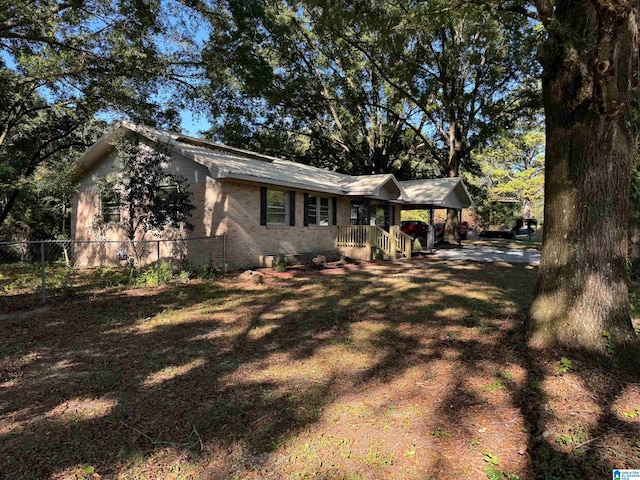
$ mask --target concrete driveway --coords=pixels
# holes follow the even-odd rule
[[[462,260],[482,262],[502,262],[518,264],[526,264],[539,265],[540,259],[540,251],[533,249],[510,249],[481,245],[465,245],[461,248],[453,247],[436,249],[434,256],[438,259]]]

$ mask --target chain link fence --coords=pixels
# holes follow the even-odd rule
[[[88,240],[52,240],[13,242],[0,242],[0,313],[7,313],[44,304],[51,300],[95,293],[118,286],[151,286],[172,281],[183,282],[193,277],[214,278],[226,272],[226,235],[184,239],[161,239],[134,241]]]

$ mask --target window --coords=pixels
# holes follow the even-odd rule
[[[168,183],[159,187],[156,193],[157,198],[162,201],[166,201],[178,192],[178,183]]]
[[[308,207],[307,216],[309,225],[330,226],[330,205],[329,198],[325,197],[308,196]]]
[[[295,226],[295,191],[272,190],[264,186],[260,188],[260,225],[286,225]]]
[[[285,191],[271,190],[267,190],[267,225],[287,225],[287,195]]]
[[[114,192],[109,190],[101,192],[101,215],[105,223],[116,223],[120,222],[120,203],[117,197]]]

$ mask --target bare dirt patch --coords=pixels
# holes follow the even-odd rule
[[[240,478],[400,478],[557,479],[610,478],[612,468],[637,468],[640,464],[640,379],[637,373],[570,357],[570,365],[554,352],[531,352],[527,347],[521,330],[537,273],[530,265],[442,263],[427,259],[405,264],[372,264],[285,276],[265,275],[259,284],[233,276],[216,283],[193,282],[186,285],[132,290],[112,290],[57,306],[38,315],[4,320],[0,329],[0,478],[192,478],[215,479]]]

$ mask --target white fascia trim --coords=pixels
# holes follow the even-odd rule
[[[398,181],[393,174],[387,174],[382,180],[375,189],[371,192],[362,194],[363,195],[371,195],[379,198],[379,193],[381,188],[389,181],[393,181],[396,186],[399,190],[402,201],[406,202],[410,201],[408,196]]]
[[[459,180],[455,183],[445,197],[442,203],[446,205],[448,203],[447,201],[453,194],[455,197],[455,199],[458,206],[452,207],[448,207],[459,209],[475,207],[475,205],[461,179],[457,179]],[[461,199],[454,193],[458,185],[462,186],[464,194],[468,197],[465,199]]]
[[[409,197],[405,191],[402,187],[400,183],[393,174],[389,174],[390,177],[398,188],[400,192],[401,197],[403,201],[407,202],[409,201]]]
[[[474,202],[472,197],[468,191],[464,182],[460,181],[461,184],[469,200],[470,204],[470,206],[465,208],[470,208],[475,210],[476,208],[475,202]]]
[[[134,131],[122,122],[117,122],[113,127],[98,140],[81,156],[76,160],[72,177],[73,181],[78,181],[82,178],[113,148],[113,144],[125,135],[124,130]]]

